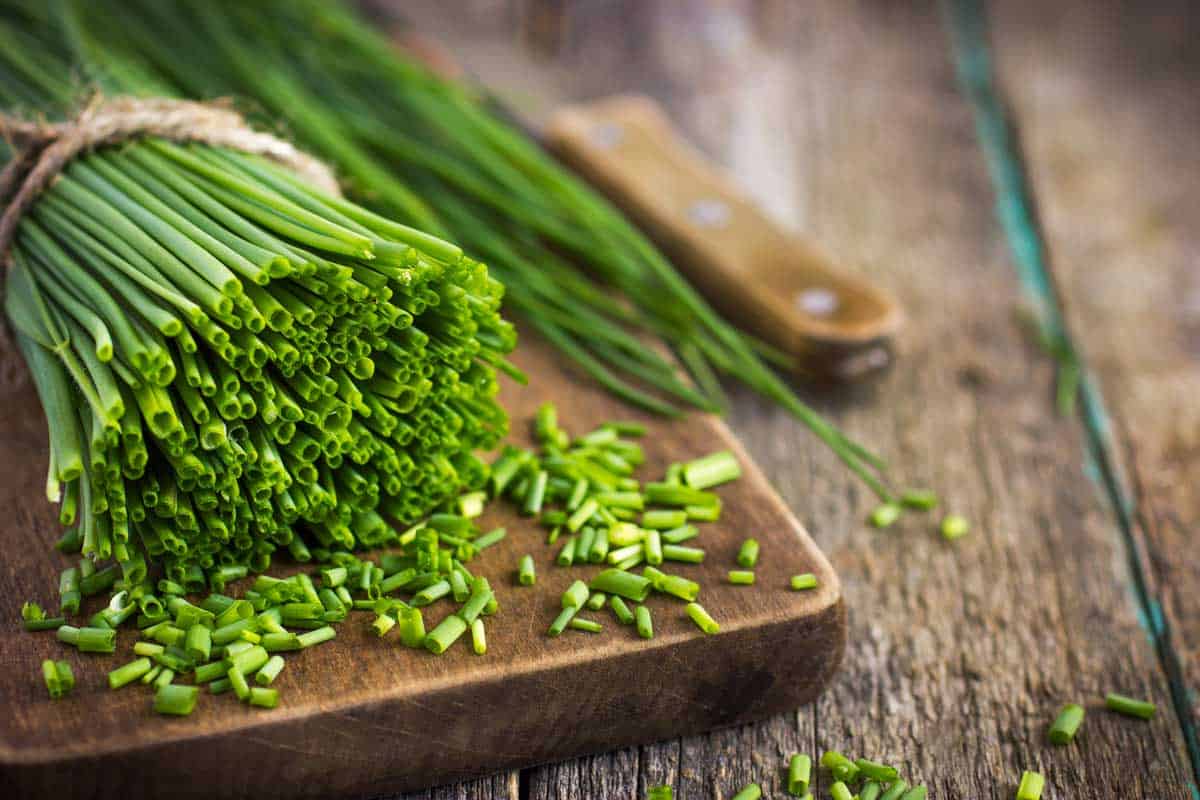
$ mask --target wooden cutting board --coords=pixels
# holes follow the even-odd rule
[[[27,598],[55,607],[58,575],[69,560],[49,547],[59,533],[55,512],[43,497],[47,450],[42,413],[23,367],[10,348],[0,354],[0,534],[4,555],[0,565],[0,702],[0,797],[348,797],[419,788],[487,773],[747,722],[802,705],[816,697],[838,667],[847,635],[839,582],[826,560],[720,420],[699,414],[672,421],[647,417],[645,476],[659,476],[668,463],[730,447],[745,466],[743,479],[717,489],[725,504],[721,521],[704,525],[696,543],[709,551],[705,564],[670,567],[702,583],[701,602],[721,624],[720,634],[705,637],[685,615],[682,601],[651,598],[656,637],[644,641],[605,610],[590,615],[606,624],[599,636],[570,630],[554,640],[544,634],[570,581],[597,573],[599,566],[556,568],[542,528],[501,503],[492,503],[481,524],[507,526],[508,537],[471,564],[472,571],[490,577],[502,610],[488,621],[488,654],[476,657],[464,640],[440,657],[402,647],[394,635],[379,641],[366,627],[371,615],[359,614],[339,626],[336,641],[288,657],[278,681],[282,705],[273,711],[248,708],[229,695],[202,694],[195,714],[183,719],[159,717],[151,711],[152,692],[140,685],[109,691],[105,672],[131,659],[134,632],[122,631],[116,656],[83,655],[55,641],[53,632],[28,634],[20,626],[19,604]],[[640,417],[565,367],[547,345],[526,333],[514,360],[532,378],[527,388],[506,382],[501,396],[514,421],[514,439],[528,443],[528,421],[541,401],[553,398],[569,431],[579,434],[604,421]],[[70,661],[77,677],[77,690],[57,703],[47,699],[39,663],[49,657]],[[756,586],[738,587],[725,582],[740,543],[751,535],[762,543]],[[539,574],[535,587],[518,587],[514,568],[523,553],[533,553]],[[805,593],[788,590],[789,575],[815,572],[821,587]],[[427,609],[428,627],[456,607],[444,601]]]

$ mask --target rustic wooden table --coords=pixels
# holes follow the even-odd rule
[[[742,186],[783,222],[803,230],[902,298],[910,316],[898,368],[873,389],[811,399],[854,435],[881,451],[913,482],[934,486],[976,525],[970,537],[948,545],[919,517],[881,534],[861,523],[873,500],[798,423],[750,394],[737,393],[731,424],[840,571],[850,609],[851,643],[842,673],[818,703],[763,723],[489,778],[425,793],[430,798],[641,798],[651,784],[670,783],[680,798],[725,798],[753,779],[781,798],[780,768],[789,753],[834,748],[895,763],[939,798],[1011,798],[1023,768],[1045,772],[1048,798],[1197,798],[1196,688],[1200,687],[1200,554],[1188,538],[1200,516],[1200,293],[1200,163],[1197,156],[1200,21],[1195,8],[1092,2],[1003,2],[983,11],[969,3],[751,0],[404,0],[403,12],[520,112],[535,120],[563,102],[634,90],[657,97],[699,147],[734,171]],[[1080,413],[1064,419],[1053,408],[1054,364],[1014,319],[1019,306],[1058,308],[1095,383]],[[1078,743],[1064,750],[1047,745],[1044,728],[1067,700],[1093,708]],[[1149,724],[1105,714],[1097,702],[1110,689],[1155,700],[1160,714]],[[1025,220],[1016,197],[1023,180],[1042,225]],[[990,26],[991,60],[977,38],[981,22]],[[997,125],[996,106],[1007,107],[1012,130]],[[955,65],[971,74],[973,91],[964,91]]]

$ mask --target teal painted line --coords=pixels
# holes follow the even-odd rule
[[[1055,354],[1060,363],[1082,364],[1064,319],[1061,302],[1049,262],[1048,250],[1019,141],[1007,107],[995,83],[984,0],[948,0],[944,4],[959,82],[972,107],[977,135],[986,160],[996,196],[997,214],[1010,248],[1022,288],[1035,307],[1043,337],[1056,345]],[[1112,425],[1100,390],[1085,372],[1078,397],[1089,460],[1095,467],[1118,522],[1133,579],[1138,616],[1152,640],[1168,682],[1172,703],[1179,721],[1195,779],[1200,780],[1200,741],[1192,714],[1191,696],[1159,600],[1151,594],[1134,532],[1136,511],[1134,496],[1125,485],[1113,459]],[[1200,800],[1200,790],[1191,782],[1192,793]]]

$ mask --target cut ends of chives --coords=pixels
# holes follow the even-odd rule
[[[168,684],[160,687],[156,691],[153,706],[155,712],[163,715],[186,716],[192,713],[196,705],[199,693],[199,687],[174,684]]]
[[[1031,771],[1025,771],[1023,774],[1019,784],[1016,796],[1016,800],[1040,800],[1044,788],[1045,780],[1043,775],[1037,772]]]
[[[966,518],[956,514],[949,514],[944,517],[941,523],[940,528],[941,535],[948,541],[954,541],[968,534],[970,530],[970,524]]]
[[[1116,693],[1108,693],[1105,698],[1106,708],[1121,714],[1147,720],[1152,719],[1156,713],[1156,704],[1140,700]]]
[[[902,509],[900,505],[891,502],[887,502],[876,507],[871,513],[869,517],[869,521],[872,526],[879,529],[883,529],[891,526],[899,519],[902,513]]]
[[[1065,745],[1070,743],[1074,738],[1084,720],[1085,712],[1083,708],[1076,704],[1068,704],[1063,706],[1058,715],[1051,725],[1048,732],[1048,740],[1055,745]]]
[[[794,591],[802,591],[815,588],[819,585],[817,577],[811,572],[792,576],[789,582],[790,589]]]

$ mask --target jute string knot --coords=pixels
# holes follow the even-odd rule
[[[52,124],[22,120],[0,113],[0,136],[11,143],[16,153],[0,173],[0,204],[6,204],[0,220],[0,263],[7,267],[11,246],[20,220],[76,156],[104,146],[149,135],[181,143],[196,142],[261,155],[284,165],[318,188],[337,194],[337,180],[325,164],[278,137],[252,129],[240,114],[223,102],[199,102],[161,98],[118,97],[107,99],[97,95],[70,121]]]

